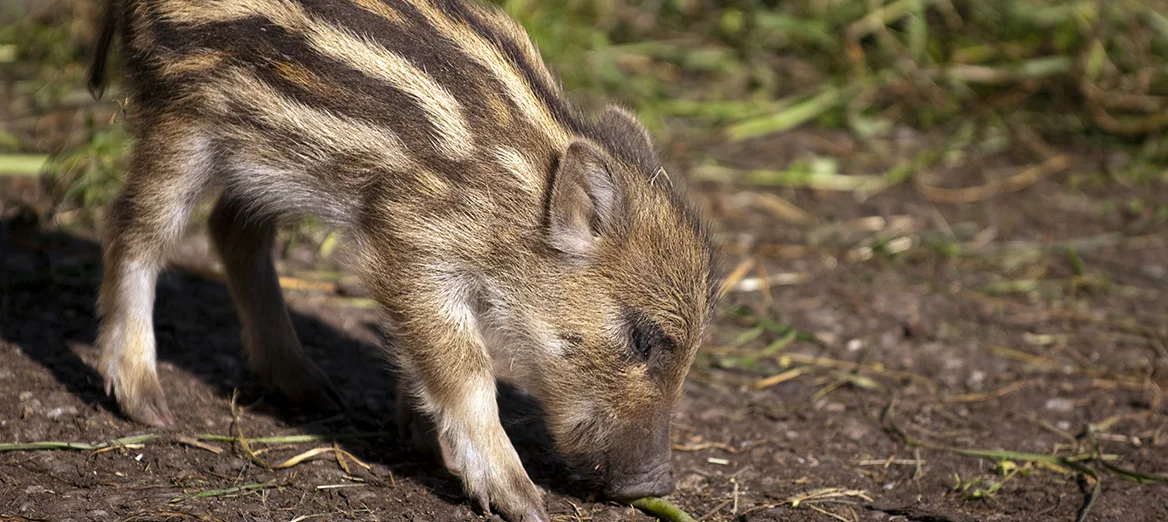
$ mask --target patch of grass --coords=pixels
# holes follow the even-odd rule
[[[991,130],[1006,125],[1059,144],[1085,138],[1106,147],[1132,150],[1134,158],[1112,178],[1127,184],[1161,183],[1168,161],[1156,136],[1168,122],[1168,20],[1162,15],[1168,3],[1124,1],[1104,3],[1087,0],[1060,3],[1025,1],[840,0],[835,2],[742,0],[716,6],[698,2],[656,2],[629,0],[554,2],[526,0],[499,2],[528,26],[546,58],[564,73],[567,87],[632,103],[655,131],[667,137],[684,127],[723,135],[723,141],[750,139],[782,132],[803,124],[845,128],[861,138],[881,137],[898,124],[922,129],[975,127]],[[1020,146],[1012,133],[998,133],[993,140],[952,146],[952,152],[974,151],[985,155]],[[759,183],[788,170],[720,170],[716,178]],[[897,167],[884,178],[891,185],[910,179],[924,164],[919,161]]]
[[[793,0],[737,0],[715,3],[686,0],[489,0],[517,19],[527,30],[570,94],[591,106],[612,100],[632,106],[663,142],[691,133],[720,143],[761,138],[806,125],[842,128],[865,140],[886,137],[897,126],[938,130],[967,138],[919,158],[894,162],[888,172],[863,175],[806,163],[746,170],[709,164],[700,174],[731,181],[855,191],[862,199],[889,186],[916,179],[936,163],[959,164],[973,154],[986,155],[1021,146],[1016,129],[1051,143],[1085,142],[1126,151],[1128,159],[1099,179],[1138,186],[1168,181],[1168,148],[1156,137],[1168,123],[1168,17],[1168,0],[1069,1],[1011,0]],[[19,83],[33,110],[53,108],[84,90],[81,81],[89,46],[75,16],[64,14],[0,28],[0,67]],[[104,206],[118,189],[127,137],[121,123],[88,127],[84,142],[57,155],[45,170],[63,183],[62,201],[84,210]],[[290,237],[292,242],[311,241],[318,250],[328,251],[326,231],[306,221]],[[42,152],[27,136],[0,136],[0,146],[13,153]],[[923,185],[941,199],[963,201],[997,192],[947,192],[932,183]],[[1157,216],[1167,211],[1128,200],[1123,211]],[[121,79],[113,62],[110,78],[115,84]]]
[[[963,480],[958,474],[954,473],[955,485],[953,490],[961,494],[966,500],[985,499],[992,500],[1005,484],[1020,473],[1026,476],[1031,471],[1030,462],[1021,465],[1009,459],[1001,459],[989,470],[995,475],[989,478],[979,476]]]
[[[1102,490],[1102,470],[1109,471],[1122,479],[1137,483],[1168,482],[1168,476],[1135,471],[1115,465],[1116,456],[1103,453],[1100,449],[1097,436],[1100,430],[1118,418],[1113,418],[1095,425],[1089,425],[1082,440],[1075,438],[1070,453],[1062,455],[1057,447],[1051,454],[998,450],[959,448],[935,444],[911,437],[896,424],[895,417],[896,400],[891,400],[879,419],[885,431],[908,446],[950,453],[956,455],[995,460],[993,471],[1003,478],[988,481],[980,477],[964,480],[957,476],[954,490],[960,492],[966,499],[981,498],[992,499],[1005,483],[1020,473],[1025,475],[1035,468],[1044,468],[1058,473],[1078,475],[1083,484],[1084,498],[1075,518],[1076,522],[1085,521]]]
[[[115,199],[123,184],[127,150],[131,142],[131,138],[123,125],[99,126],[91,117],[86,128],[87,138],[80,146],[53,157],[45,167],[56,193],[57,209],[74,208],[84,210],[81,215],[85,224],[92,224],[99,209],[103,208]]]

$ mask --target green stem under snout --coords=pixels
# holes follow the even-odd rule
[[[631,505],[668,522],[695,522],[694,518],[667,500],[655,497],[645,497],[632,501]]]

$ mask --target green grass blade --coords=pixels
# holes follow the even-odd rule
[[[11,451],[60,450],[79,450],[86,451],[133,444],[140,444],[155,438],[154,434],[148,434],[121,438],[94,444],[89,443],[48,441],[25,443],[8,443],[0,444],[0,453]]]
[[[727,131],[729,139],[735,142],[778,132],[792,128],[811,120],[840,105],[850,98],[853,90],[844,90],[834,86],[827,86],[817,94],[780,112],[746,120],[731,126]]]
[[[33,154],[8,154],[6,155],[0,155],[0,175],[7,175],[23,177],[33,177],[39,175],[43,170],[49,159],[47,155]]]

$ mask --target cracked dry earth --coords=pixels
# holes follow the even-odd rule
[[[1098,487],[1087,521],[1168,521],[1168,484],[1134,482],[1104,466],[1151,475],[1168,473],[1168,432],[1162,391],[1168,366],[1168,231],[1156,216],[1099,211],[1105,201],[1136,190],[1153,201],[1168,202],[1164,187],[1070,189],[1071,169],[1024,190],[961,205],[932,201],[910,186],[896,186],[859,202],[852,194],[694,183],[698,197],[723,234],[731,289],[698,359],[674,422],[676,490],[670,499],[698,519],[754,521],[1071,521]],[[101,256],[91,233],[38,222],[26,208],[34,188],[4,179],[0,347],[0,442],[101,441],[143,434],[157,435],[143,444],[100,451],[15,451],[0,453],[0,520],[477,520],[453,477],[431,466],[399,441],[392,411],[395,386],[377,358],[377,315],[346,281],[327,279],[298,254],[281,259],[295,325],[310,354],[333,380],[352,413],[326,419],[262,395],[240,358],[237,319],[197,228],[175,256],[183,268],[167,271],[158,288],[156,318],[161,376],[176,422],[170,430],[148,430],[119,416],[94,370],[94,302]],[[597,500],[571,477],[551,451],[536,407],[514,393],[504,393],[507,425],[534,480],[547,491],[550,510],[559,521],[648,520],[647,514]],[[329,452],[284,469],[266,470],[235,443],[198,439],[204,435],[237,435],[249,437],[366,432],[366,436],[335,441],[352,459]],[[782,164],[793,155],[842,138],[800,131],[724,153],[746,167]],[[334,442],[321,441],[252,445],[269,466]],[[1013,451],[1080,459],[1079,469],[1013,455],[981,457],[951,449]],[[775,211],[772,195],[802,208],[800,216]],[[233,422],[231,399],[237,389],[239,412]],[[979,166],[952,176],[961,183]]]

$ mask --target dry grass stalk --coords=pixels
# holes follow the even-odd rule
[[[794,224],[807,224],[815,220],[813,216],[784,198],[770,192],[752,191],[744,191],[729,197],[732,202],[759,209],[776,218]]]
[[[49,441],[24,443],[6,443],[0,444],[0,453],[11,451],[57,450],[102,451],[123,448],[139,448],[144,447],[142,443],[154,439],[157,435],[149,434],[120,438],[98,443],[62,442]]]
[[[1017,174],[1000,181],[995,179],[986,184],[978,186],[961,188],[948,188],[932,185],[928,183],[929,176],[923,175],[913,176],[915,189],[932,202],[955,204],[966,204],[989,199],[1003,192],[1012,192],[1022,190],[1036,183],[1044,177],[1067,169],[1070,165],[1070,157],[1064,153],[1050,158],[1040,164],[1027,167]]]
[[[738,284],[755,265],[756,261],[754,258],[747,258],[740,262],[723,281],[718,291],[719,295],[724,295],[732,288]]]
[[[1014,392],[1030,387],[1042,384],[1043,380],[1028,380],[1011,383],[995,390],[989,392],[952,395],[942,398],[943,402],[953,403],[978,402],[999,398]]]
[[[210,445],[193,438],[186,436],[180,436],[176,439],[181,443],[193,447],[205,450],[219,455],[224,449]]]
[[[222,489],[201,491],[196,493],[170,499],[170,503],[176,503],[195,498],[217,497],[224,496],[231,496],[278,486],[274,483],[256,483]]]
[[[346,457],[358,465],[367,470],[371,469],[370,465],[365,463],[354,456],[350,453],[342,449],[334,447],[319,447],[304,452],[290,458],[279,464],[270,467],[269,469],[286,469],[302,463],[311,460],[315,457],[332,452],[340,456]],[[348,469],[343,470],[348,474]]]
[[[774,386],[794,379],[807,373],[811,367],[800,367],[788,370],[776,375],[764,378],[757,381],[753,384],[754,389],[759,390]]]

